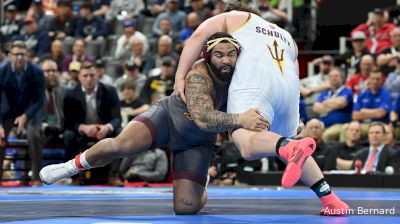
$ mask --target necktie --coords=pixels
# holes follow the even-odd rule
[[[368,161],[367,162],[366,167],[366,171],[367,173],[371,171],[374,163],[375,162],[375,158],[378,151],[378,149],[377,148],[373,148],[371,156],[370,156]]]
[[[53,115],[55,114],[54,101],[53,93],[52,90],[48,90],[48,114]]]
[[[92,93],[87,103],[87,109],[86,107],[87,112],[86,117],[86,123],[90,124],[94,124],[97,123],[97,112],[95,107],[96,103],[95,97],[97,96],[93,93]]]

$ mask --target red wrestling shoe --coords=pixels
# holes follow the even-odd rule
[[[281,181],[283,187],[289,188],[296,184],[300,178],[302,173],[302,167],[307,157],[311,156],[316,149],[316,145],[315,141],[311,138],[305,138],[300,140],[292,140],[284,146],[279,148],[279,153],[281,157],[285,158],[288,162]]]
[[[331,193],[331,194],[321,197],[320,199],[324,207],[320,212],[320,215],[329,216],[343,216],[347,214],[349,214],[350,209],[348,205],[337,197],[334,193]]]

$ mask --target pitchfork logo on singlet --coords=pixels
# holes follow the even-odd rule
[[[272,58],[274,62],[279,68],[281,72],[282,76],[283,76],[284,58],[283,59],[284,49],[282,49],[280,50],[280,54],[279,56],[278,49],[279,47],[277,42],[276,39],[273,43],[274,52],[269,45],[267,45]]]

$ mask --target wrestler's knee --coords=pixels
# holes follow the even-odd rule
[[[241,154],[242,158],[248,161],[253,160],[256,156],[254,149],[252,145],[253,137],[249,137],[248,139],[238,146],[239,150]]]
[[[232,133],[233,140],[235,144],[235,145],[239,150],[241,154],[241,157],[246,160],[250,160],[254,159],[255,155],[254,148],[253,146],[255,141],[254,134],[250,133],[247,131],[242,129],[238,129]]]
[[[174,213],[177,215],[194,215],[196,214],[201,210],[200,201],[194,201],[190,199],[183,198],[179,198],[176,200],[174,200]]]

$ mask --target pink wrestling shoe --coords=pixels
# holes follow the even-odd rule
[[[321,215],[328,216],[343,216],[347,214],[349,214],[350,210],[349,206],[344,202],[337,197],[334,193],[331,193],[331,194],[321,197],[320,199],[324,207],[320,212]]]
[[[315,141],[311,138],[305,138],[300,140],[292,140],[284,146],[279,148],[279,153],[281,157],[285,158],[288,162],[281,181],[283,187],[289,188],[296,184],[300,178],[302,173],[302,167],[307,157],[311,156],[316,149],[316,145]]]

